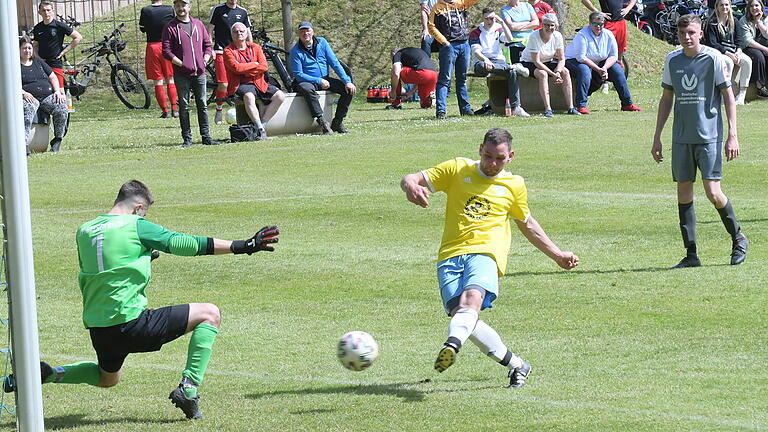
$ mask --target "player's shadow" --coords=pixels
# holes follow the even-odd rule
[[[100,425],[119,424],[121,430],[131,430],[130,424],[134,423],[139,424],[172,424],[188,421],[184,418],[166,419],[138,418],[134,417],[119,417],[112,419],[87,419],[87,414],[69,414],[61,416],[47,417],[44,420],[46,429],[72,429],[90,425]]]
[[[563,273],[563,270],[541,271],[529,271],[511,272],[505,273],[504,277],[534,276],[539,275],[562,275],[566,274],[570,275],[591,274],[604,274],[627,273],[653,273],[670,269],[667,267],[647,267],[645,268],[631,268],[623,269],[601,270],[597,269],[593,270],[577,269],[571,271],[567,273]]]
[[[421,390],[405,387],[414,385],[414,383],[397,383],[395,384],[346,385],[333,386],[316,388],[309,388],[293,390],[276,391],[259,393],[253,393],[245,396],[250,399],[259,399],[269,397],[288,395],[331,394],[350,394],[366,396],[371,395],[377,395],[394,396],[402,399],[406,402],[422,402],[425,398],[426,392]]]

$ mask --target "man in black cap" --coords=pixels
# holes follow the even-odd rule
[[[332,134],[333,132],[344,133],[349,132],[342,124],[356,90],[351,78],[345,71],[332,49],[324,38],[314,36],[314,30],[311,23],[303,20],[298,27],[299,40],[290,51],[290,66],[295,78],[294,86],[296,91],[304,97],[308,104],[312,115],[325,134]],[[327,90],[340,95],[337,110],[330,127],[323,117],[323,112],[319,102],[317,90]],[[335,71],[339,79],[329,77],[329,66]]]

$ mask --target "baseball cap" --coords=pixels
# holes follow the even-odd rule
[[[304,29],[313,28],[312,24],[308,21],[302,21],[301,23],[300,21],[298,28],[299,30]]]

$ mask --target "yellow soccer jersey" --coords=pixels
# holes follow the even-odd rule
[[[495,259],[500,277],[504,274],[511,241],[510,217],[525,222],[530,214],[527,201],[527,191],[523,178],[504,170],[492,179],[481,172],[478,161],[465,158],[454,158],[421,172],[431,191],[444,191],[447,195],[444,230],[438,257],[438,261],[465,254],[476,253],[486,254]]]

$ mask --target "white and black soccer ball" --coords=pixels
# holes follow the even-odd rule
[[[226,111],[226,121],[227,123],[232,125],[237,124],[237,115],[236,110],[235,108],[231,108]]]
[[[355,371],[361,371],[369,367],[377,357],[379,352],[378,344],[370,334],[362,331],[353,331],[347,333],[342,336],[338,344],[338,350],[337,355],[339,360],[345,368]]]

